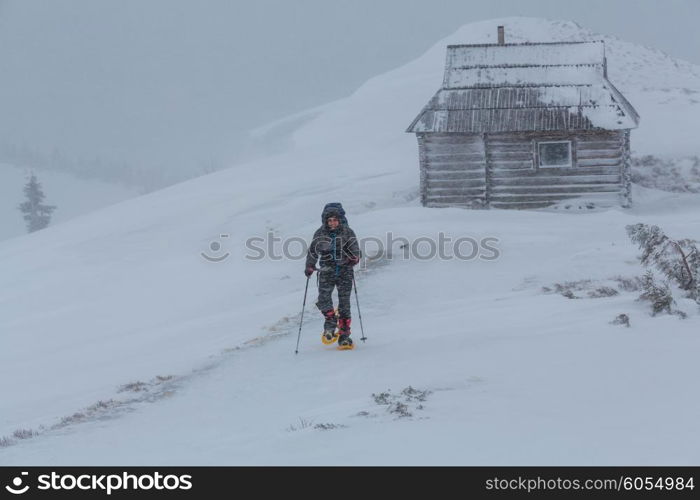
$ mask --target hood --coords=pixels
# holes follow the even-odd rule
[[[327,225],[327,220],[332,214],[338,218],[341,225],[347,225],[347,220],[345,216],[345,212],[340,203],[328,203],[324,208],[322,214],[322,223],[324,227]]]

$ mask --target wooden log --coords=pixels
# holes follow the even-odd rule
[[[475,196],[471,197],[463,195],[441,196],[432,196],[429,194],[427,198],[427,203],[440,203],[452,205],[455,204],[467,204],[475,202],[483,202],[483,197],[479,197]]]
[[[483,178],[479,180],[463,181],[456,183],[448,183],[444,182],[436,183],[428,183],[428,189],[437,192],[444,189],[471,190],[469,189],[486,189],[486,184]]]
[[[427,192],[433,194],[444,194],[448,192],[463,193],[471,192],[484,191],[486,187],[485,183],[477,183],[475,184],[443,184],[439,185],[429,184],[428,183]]]
[[[577,159],[576,166],[580,168],[583,167],[592,167],[613,166],[618,168],[623,164],[620,156],[613,158],[609,158]]]
[[[450,164],[448,165],[440,165],[436,167],[432,166],[428,166],[427,173],[457,173],[462,172],[466,174],[483,174],[484,170],[484,165],[474,166],[469,166],[454,164]]]
[[[427,172],[446,172],[444,173],[452,172],[452,173],[456,172],[475,173],[484,172],[485,166],[482,164],[441,164],[437,165],[427,165]]]
[[[494,185],[492,189],[493,196],[503,195],[530,194],[561,194],[584,193],[605,193],[612,192],[619,193],[622,187],[619,185],[573,185],[537,186],[526,186],[522,187],[508,186],[499,187]]]
[[[602,159],[620,159],[622,156],[622,150],[615,150],[611,149],[605,150],[595,149],[597,150],[577,150],[577,160]]]
[[[451,166],[462,166],[466,168],[482,168],[485,162],[483,159],[478,161],[472,161],[474,160],[466,161],[454,161],[452,160],[448,161],[444,161],[440,159],[435,158],[431,158],[427,160],[429,165],[435,167],[439,167],[444,165]]]
[[[485,183],[483,179],[481,180],[463,181],[459,182],[449,181],[438,181],[428,182],[428,187],[433,190],[450,189],[481,189],[485,188]]]
[[[581,131],[576,134],[577,140],[586,141],[590,142],[593,141],[608,141],[623,140],[624,133],[621,131]]]
[[[426,134],[427,139],[427,143],[436,144],[479,144],[482,142],[480,134],[453,133],[449,134]]]
[[[468,202],[464,203],[445,203],[433,202],[429,202],[425,205],[429,208],[455,208],[472,209],[474,208],[472,204]]]
[[[486,191],[485,189],[428,189],[428,200],[435,200],[439,198],[452,197],[456,196],[461,197],[464,199],[479,198],[483,198]]]
[[[480,148],[462,145],[442,145],[438,146],[426,146],[426,152],[432,155],[479,155],[483,156],[484,152],[484,148]]]
[[[504,151],[496,150],[491,152],[490,150],[491,160],[495,162],[500,161],[533,161],[533,156],[532,151]]]
[[[500,209],[507,209],[511,210],[516,209],[530,209],[545,208],[552,205],[557,202],[551,201],[538,201],[536,202],[526,202],[512,203],[492,202],[490,206],[491,208]]]
[[[438,172],[434,171],[427,171],[426,176],[427,181],[440,180],[465,180],[482,178],[484,177],[483,172],[471,171],[466,171],[462,172],[458,171],[454,171],[446,172],[442,171]]]
[[[558,202],[555,201],[548,201],[546,202],[531,202],[503,203],[497,202],[491,204],[491,208],[505,210],[532,210],[550,207]],[[619,206],[619,204],[611,200],[609,201],[596,201],[595,203],[596,207],[606,207]],[[574,200],[572,204],[576,203]]]
[[[526,142],[511,143],[499,145],[497,144],[488,143],[488,146],[497,149],[497,151],[506,153],[509,152],[517,153],[518,152],[522,152],[532,154],[533,149],[531,141]]]
[[[579,150],[594,150],[598,149],[603,150],[620,150],[623,146],[623,142],[618,140],[612,141],[586,141],[576,140],[576,148]]]
[[[481,135],[476,135],[472,136],[461,134],[426,134],[426,144],[467,144],[465,145],[474,144],[481,144]]]
[[[589,199],[594,200],[599,198],[613,200],[616,204],[617,197],[617,193],[609,193],[587,193],[583,194],[573,193],[544,193],[540,194],[536,193],[522,194],[493,194],[491,200],[493,202],[506,203],[530,201],[562,201],[564,200],[583,197],[588,200]]]
[[[494,179],[499,178],[506,178],[536,176],[545,176],[549,177],[562,176],[591,175],[620,175],[620,168],[615,166],[597,166],[595,167],[575,168],[571,167],[551,168],[529,169],[494,170],[493,175]]]
[[[494,171],[501,170],[524,169],[534,169],[533,161],[531,159],[524,161],[513,161],[493,160],[491,164]]]
[[[476,161],[483,161],[484,157],[484,153],[470,153],[466,152],[460,153],[442,153],[426,152],[426,157],[431,161],[451,162]]]
[[[430,164],[427,165],[427,172],[472,172],[476,173],[483,172],[484,168],[482,165],[461,165],[457,163],[448,164],[444,163],[436,167]]]
[[[504,146],[521,145],[525,143],[531,143],[533,138],[531,136],[512,134],[508,135],[496,137],[490,134],[486,139],[486,142],[490,145],[495,147],[500,146]]]
[[[482,180],[464,181],[428,181],[428,189],[452,188],[456,188],[460,189],[465,188],[486,188],[486,183],[483,178]]]
[[[622,140],[623,136],[624,135],[622,131],[578,131],[576,135],[577,140],[584,141],[607,141]]]
[[[618,174],[614,175],[583,175],[561,176],[543,176],[537,175],[528,177],[520,176],[493,178],[494,186],[506,186],[511,185],[518,186],[541,185],[545,186],[554,185],[574,185],[585,184],[596,185],[615,184],[619,185],[621,182],[621,176]]]
[[[434,145],[426,144],[426,151],[431,155],[460,154],[483,154],[483,148],[476,145],[448,144]]]
[[[484,152],[470,152],[466,151],[458,152],[442,152],[426,151],[426,155],[429,159],[433,159],[441,161],[476,161],[483,160],[484,156]]]
[[[557,203],[566,201],[564,200],[556,200],[554,201],[521,202],[506,203],[498,202],[492,203],[490,207],[495,209],[512,210],[523,210],[543,208],[549,207]],[[596,207],[608,207],[619,206],[619,203],[612,198],[608,200],[594,200],[594,202]],[[574,199],[570,202],[572,206],[577,204],[577,200]]]
[[[480,172],[454,171],[449,172],[444,171],[436,172],[428,171],[426,174],[426,181],[439,180],[453,180],[462,179],[466,180],[479,179],[485,179],[484,172]]]
[[[599,142],[583,143],[577,141],[576,148],[576,152],[593,151],[600,150],[621,151],[624,144],[616,142]]]

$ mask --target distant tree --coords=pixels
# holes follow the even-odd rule
[[[32,173],[28,182],[24,187],[24,192],[26,200],[17,207],[23,214],[27,229],[30,233],[44,228],[48,226],[50,222],[52,213],[56,208],[56,206],[42,204],[45,196],[35,175]]]

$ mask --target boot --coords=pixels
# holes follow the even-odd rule
[[[350,327],[351,325],[351,318],[339,318],[338,321],[339,330],[338,347],[340,349],[350,349],[354,348],[352,339],[350,337],[351,331]]]
[[[336,311],[331,309],[323,313],[325,319],[324,326],[324,331],[322,334],[322,342],[325,344],[331,344],[335,342],[338,338],[338,334],[336,331],[337,322],[338,322]]]

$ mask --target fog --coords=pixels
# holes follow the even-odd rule
[[[369,78],[410,61],[463,24],[489,18],[519,15],[573,20],[590,29],[661,50],[700,65],[700,36],[695,24],[700,15],[700,3],[694,0],[658,1],[471,1],[309,1],[139,0],[0,0],[0,162],[67,170],[108,180],[118,180],[155,188],[276,150],[276,144],[259,144],[249,139],[248,131],[271,121],[348,95]]]

